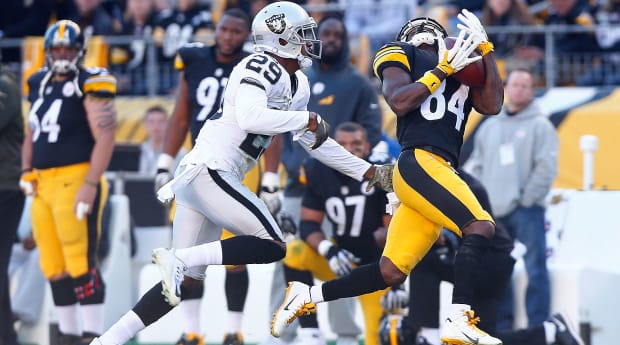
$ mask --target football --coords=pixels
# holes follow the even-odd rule
[[[486,77],[485,72],[485,67],[484,63],[482,59],[481,59],[471,64],[470,64],[458,72],[453,75],[453,77],[463,84],[467,85],[471,87],[480,87],[484,85]],[[456,40],[456,37],[446,37],[444,40],[447,50],[453,47]],[[475,50],[469,57],[479,56],[480,54]]]

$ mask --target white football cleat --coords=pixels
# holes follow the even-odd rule
[[[274,314],[271,325],[271,334],[275,337],[279,337],[284,329],[299,316],[304,315],[308,315],[312,313],[316,313],[316,305],[311,301],[310,292],[310,287],[304,283],[293,281],[288,284],[284,301]]]
[[[485,332],[479,329],[476,325],[479,321],[479,317],[474,317],[474,310],[466,310],[453,315],[446,319],[441,334],[441,342],[445,345],[501,345],[503,344],[501,340],[491,336]]]
[[[174,254],[174,249],[157,248],[153,250],[152,257],[152,262],[158,266],[162,277],[162,293],[165,297],[166,301],[172,306],[178,305],[181,299],[181,292],[180,287],[184,278],[184,274],[187,270],[187,266]]]

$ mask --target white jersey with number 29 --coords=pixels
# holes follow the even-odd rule
[[[257,53],[249,56],[240,61],[231,73],[224,95],[221,109],[205,122],[196,140],[195,146],[183,159],[179,166],[187,164],[205,164],[209,169],[232,172],[241,179],[257,162],[263,152],[271,142],[272,136],[290,131],[299,132],[306,128],[309,118],[307,109],[310,93],[308,78],[299,70],[291,77],[275,58],[267,54]],[[311,155],[328,165],[358,180],[362,179],[364,172],[370,167],[369,163],[352,155],[333,140],[329,139],[317,149],[309,151]],[[316,138],[313,133],[306,131],[299,139],[299,143],[308,150]]]

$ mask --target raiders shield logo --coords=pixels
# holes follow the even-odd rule
[[[276,14],[265,20],[265,22],[270,31],[271,31],[276,34],[280,34],[284,32],[286,24],[285,20],[284,22],[285,14],[283,13],[279,13],[281,14]]]

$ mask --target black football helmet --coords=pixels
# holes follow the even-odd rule
[[[434,45],[436,39],[447,37],[447,32],[439,22],[431,18],[425,17],[419,17],[410,20],[402,27],[396,38],[397,41],[407,43],[417,47],[422,44]]]
[[[68,20],[60,20],[48,28],[44,37],[44,50],[48,67],[53,73],[65,74],[77,71],[78,67],[81,63],[85,52],[85,39],[80,28],[75,22]],[[74,48],[75,51],[60,57],[55,58],[52,54],[52,49],[57,47],[65,47]]]
[[[414,345],[416,340],[416,332],[405,322],[405,315],[401,314],[386,314],[381,320],[379,332],[380,341],[381,345]]]

